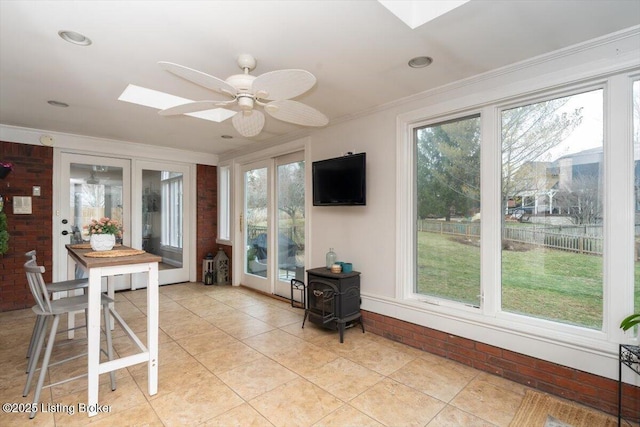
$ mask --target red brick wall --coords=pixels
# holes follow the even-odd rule
[[[218,248],[222,248],[230,260],[230,267],[232,261],[231,250],[231,246],[222,245],[216,244],[217,234],[217,166],[197,165],[197,248],[196,252],[197,272],[197,280],[202,280],[202,261],[209,252],[215,256],[218,251]],[[231,280],[231,267],[229,273]]]
[[[38,257],[46,269],[45,280],[51,281],[52,259],[52,187],[53,149],[48,147],[4,142],[0,142],[0,160],[13,163],[14,169],[8,176],[0,180],[0,194],[5,198],[4,211],[7,215],[8,231],[10,235],[8,252],[0,256],[0,312],[31,307],[34,303],[26,281],[23,265],[25,261],[24,253],[36,248]],[[13,215],[13,196],[32,196],[32,186],[41,186],[41,197],[32,197],[32,215]]]
[[[539,390],[590,406],[611,414],[617,415],[618,393],[617,381],[595,375],[489,345],[481,343],[371,312],[363,311],[364,324],[367,331],[423,350],[505,378]],[[640,387],[625,384],[623,391],[623,409],[625,414],[637,417],[640,412]]]

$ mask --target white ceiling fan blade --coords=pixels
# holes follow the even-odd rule
[[[252,90],[255,96],[260,99],[277,100],[283,100],[293,98],[306,92],[314,86],[316,82],[315,76],[308,71],[296,69],[288,69],[269,72],[259,76],[253,81]]]
[[[231,97],[236,96],[237,90],[226,82],[218,78],[181,65],[168,62],[161,61],[157,63],[164,69],[174,74],[191,82],[199,85],[222,94],[225,94]],[[222,101],[228,100],[228,97],[219,99]]]
[[[227,105],[228,103],[216,101],[192,101],[161,110],[158,113],[159,115],[164,116],[177,115],[182,114],[186,114],[200,111],[213,109],[218,107]]]
[[[265,121],[265,117],[263,113],[257,110],[251,110],[247,111],[241,111],[232,117],[232,122],[236,130],[244,137],[252,137],[258,135],[263,129]]]
[[[265,105],[265,110],[273,117],[279,120],[305,126],[325,126],[329,121],[327,117],[322,113],[314,108],[300,102],[289,100],[283,100],[279,101],[274,101]]]

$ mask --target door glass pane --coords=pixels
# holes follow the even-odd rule
[[[288,281],[292,278],[304,281],[305,215],[305,164],[303,160],[278,166],[277,170],[278,240],[278,279]]]
[[[502,111],[502,207],[503,211],[502,242],[502,310],[559,322],[597,329],[602,328],[603,298],[602,252],[603,248],[602,200],[603,136],[603,90],[597,90],[522,106]]]
[[[417,216],[416,255],[417,263],[415,293],[423,294],[476,306],[480,304],[480,116],[474,116],[419,128],[415,132],[417,180],[416,184]]]
[[[162,257],[160,268],[164,269],[181,268],[183,264],[183,177],[182,173],[168,171],[142,170],[142,249]]]
[[[267,277],[268,234],[268,222],[267,197],[268,191],[267,172],[267,168],[260,168],[247,171],[244,176],[245,194],[245,207],[244,211],[246,244],[246,259],[245,272],[251,274],[263,277]]]
[[[120,167],[71,163],[70,168],[70,212],[71,243],[78,243],[89,240],[88,230],[84,228],[94,219],[106,217],[117,220],[121,225],[123,221],[123,169]],[[120,237],[117,243],[121,243]]]

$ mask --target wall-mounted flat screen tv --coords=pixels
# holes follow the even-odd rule
[[[313,206],[333,206],[366,205],[366,153],[357,153],[335,158],[312,162],[313,195]]]

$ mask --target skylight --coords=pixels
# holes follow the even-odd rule
[[[192,100],[172,95],[162,92],[130,84],[129,84],[118,98],[118,100],[161,110],[183,104],[193,102]],[[200,111],[186,114],[186,115],[216,122],[221,122],[235,115],[236,111],[221,108],[211,109],[212,110]]]
[[[381,4],[400,19],[412,29],[414,29],[448,12],[453,9],[459,7],[470,0],[377,0]]]

